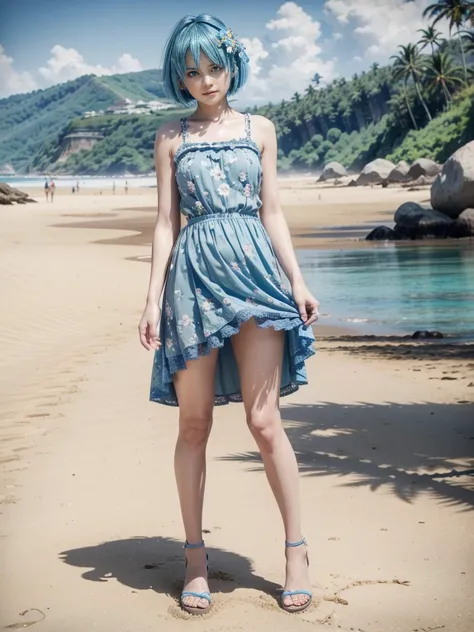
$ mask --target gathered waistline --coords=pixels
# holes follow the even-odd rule
[[[211,213],[193,217],[188,218],[185,227],[197,223],[205,221],[218,221],[232,219],[246,219],[259,220],[259,216],[255,213],[225,212],[221,212],[217,213]]]

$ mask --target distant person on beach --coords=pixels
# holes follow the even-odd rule
[[[116,184],[114,180],[112,185],[113,195],[115,195],[116,191]]]
[[[128,192],[128,181],[125,182],[125,188],[124,186],[125,190],[126,195]]]
[[[46,179],[44,185],[45,197],[46,195],[46,201],[49,201],[49,198],[50,188],[48,179]]]
[[[185,534],[185,577],[179,605],[188,613],[200,615],[211,610],[206,549],[202,534],[207,442],[212,428],[214,406],[243,401],[246,422],[260,452],[268,480],[280,510],[285,537],[286,577],[279,606],[292,614],[307,609],[312,600],[306,539],[302,536],[298,468],[295,454],[283,427],[279,407],[280,398],[307,384],[305,361],[314,354],[312,324],[319,318],[318,302],[306,286],[300,270],[278,194],[277,169],[277,140],[274,124],[264,116],[239,113],[228,103],[244,85],[249,73],[249,59],[241,42],[221,20],[209,14],[181,18],[166,45],[162,66],[166,95],[181,108],[196,106],[190,116],[166,122],[157,130],[154,152],[158,199],[157,216],[152,245],[152,259],[146,305],[138,327],[141,345],[154,352],[149,400],[178,408],[177,441],[174,454],[174,468]],[[229,492],[241,506],[241,524],[234,527],[251,530],[254,517],[244,514],[246,507],[235,482]],[[238,538],[227,545],[237,553]],[[283,282],[282,268],[292,288]],[[181,213],[188,219],[181,230]]]
[[[51,198],[51,202],[53,202],[54,198],[55,190],[56,186],[54,181],[52,179],[49,184]]]
[[[74,184],[72,187],[72,194],[75,194],[76,190]]]
[[[79,181],[77,181],[76,184],[76,190],[79,194],[80,189],[79,185]]]

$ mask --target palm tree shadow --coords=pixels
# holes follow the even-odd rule
[[[106,542],[92,546],[64,551],[59,554],[62,561],[70,565],[88,569],[81,575],[85,580],[103,583],[113,579],[135,590],[153,590],[158,593],[166,594],[178,599],[182,589],[184,574],[184,554],[182,542],[171,538],[159,537],[137,537]],[[251,560],[235,553],[207,546],[209,558],[209,585],[212,593],[230,593],[238,587],[253,589],[275,596],[281,590],[280,586],[255,574]]]
[[[363,403],[345,405],[329,403],[314,405],[295,404],[283,407],[281,411],[286,431],[295,451],[301,472],[309,476],[322,476],[335,475],[347,480],[341,484],[350,487],[370,487],[371,491],[388,490],[404,502],[413,503],[421,494],[429,494],[445,505],[459,506],[463,511],[473,510],[474,504],[474,431],[472,424],[472,405],[428,403],[402,405],[389,403],[382,405]],[[259,452],[226,455],[222,460],[257,464],[251,471],[262,470]]]

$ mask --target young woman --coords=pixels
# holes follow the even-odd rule
[[[259,448],[270,485],[281,512],[286,538],[286,580],[280,606],[292,613],[308,608],[311,599],[306,543],[301,534],[297,460],[281,423],[278,397],[292,393],[307,382],[304,361],[314,353],[311,324],[318,318],[318,303],[304,284],[278,198],[276,170],[277,144],[274,125],[265,117],[240,113],[229,106],[228,99],[243,86],[248,76],[248,56],[236,36],[218,19],[209,15],[187,16],[177,24],[167,44],[163,64],[163,80],[168,94],[177,104],[196,107],[191,116],[163,125],[156,134],[155,161],[158,186],[158,213],[153,242],[151,274],[145,310],[138,327],[141,343],[146,349],[155,351],[150,396],[151,401],[179,407],[179,427],[175,455],[175,472],[185,532],[186,573],[180,602],[183,609],[194,614],[206,613],[212,605],[207,579],[207,558],[202,537],[202,512],[206,471],[205,450],[211,428],[214,405],[244,401],[247,424]],[[279,263],[291,284],[291,292],[282,281]],[[180,231],[180,211],[188,221]]]

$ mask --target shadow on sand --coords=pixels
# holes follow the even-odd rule
[[[105,582],[114,579],[135,590],[146,590],[151,589],[158,593],[168,594],[178,600],[182,588],[184,573],[184,553],[182,541],[164,537],[138,537],[106,542],[97,545],[60,552],[60,559],[69,565],[88,569],[81,575],[85,579],[96,582]],[[209,558],[209,585],[212,593],[229,593],[240,587],[256,590],[276,597],[282,587],[255,574],[251,560],[235,553],[207,546]]]
[[[340,484],[349,487],[370,487],[371,491],[388,490],[403,501],[412,503],[423,494],[429,494],[446,506],[458,506],[463,512],[474,508],[474,430],[472,405],[424,403],[410,404],[388,403],[382,406],[362,402],[354,405],[328,403],[283,406],[281,411],[287,433],[296,453],[301,473],[308,476],[336,475],[344,481]],[[224,456],[221,460],[254,464],[251,471],[263,469],[258,451]]]

